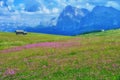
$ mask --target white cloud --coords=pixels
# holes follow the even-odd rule
[[[3,5],[3,1],[0,1],[0,7],[4,6]]]
[[[59,9],[57,8],[53,8],[52,11],[52,13],[59,13]]]
[[[44,6],[42,10],[44,14],[50,14],[50,10]]]
[[[87,3],[85,4],[85,8],[86,8],[91,11],[95,6],[91,4]]]
[[[111,7],[113,7],[117,9],[120,9],[120,4],[115,1],[108,1],[106,5],[106,6]]]
[[[19,3],[19,8],[23,11],[25,8],[25,6],[22,2],[20,5]]]

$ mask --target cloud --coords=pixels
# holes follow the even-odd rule
[[[9,4],[13,4],[14,0],[7,0],[8,5]]]
[[[44,6],[42,10],[41,11],[45,14],[50,14],[50,10]]]
[[[54,14],[58,14],[66,7],[64,6],[71,5],[75,7],[81,8],[85,8],[89,10],[92,10],[95,6],[99,5],[104,6],[111,6],[117,9],[120,9],[120,0],[20,0],[22,1],[14,0],[0,0],[0,1],[5,1],[4,2],[4,6],[6,3],[7,5],[10,10],[14,9],[18,11],[23,11],[25,10],[27,12],[34,12],[38,13],[39,12],[45,14],[51,14],[49,15]],[[0,3],[0,5],[3,5],[3,3],[1,2]]]
[[[12,11],[14,8],[15,7],[13,3],[14,3],[14,0],[0,0],[0,6],[5,9],[7,8],[9,11]]]
[[[25,10],[29,12],[34,12],[39,10],[40,4],[37,0],[28,0],[30,1],[26,0],[25,1]]]
[[[113,7],[117,9],[120,9],[120,4],[115,1],[108,1],[106,5],[106,6],[111,7]]]
[[[25,0],[20,2],[23,2],[18,4],[20,5],[16,5],[17,9],[21,10],[23,11],[24,9],[29,12],[38,12],[38,11],[45,14],[53,14],[54,11],[55,15],[57,13],[59,13],[66,7],[64,6],[71,5],[75,7],[82,8],[87,8],[88,10],[92,10],[96,5],[105,6],[111,6],[117,9],[120,9],[119,4],[120,6],[120,0]],[[9,5],[11,1],[11,5],[12,4],[14,0],[8,0],[9,3]],[[14,1],[17,2],[17,0]],[[14,7],[15,9],[14,5],[12,8]]]
[[[89,3],[86,3],[84,8],[85,8],[91,11],[91,10],[96,6]]]
[[[2,7],[4,3],[3,1],[0,1],[0,7]]]
[[[52,13],[59,13],[59,9],[57,8],[53,8],[52,11]]]
[[[22,2],[21,5],[20,3],[18,7],[19,9],[19,10],[23,11],[25,8],[25,6]]]

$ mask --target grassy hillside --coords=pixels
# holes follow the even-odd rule
[[[15,34],[11,33],[0,33],[0,62],[0,80],[120,80],[120,30],[111,30],[109,31],[87,34],[82,35],[73,37],[61,36],[50,35],[40,34],[36,34],[30,33],[29,35],[25,36],[16,36]],[[17,47],[18,48],[20,49],[18,51]],[[21,46],[19,47],[16,46]]]
[[[72,38],[67,36],[63,36],[51,35],[43,34],[29,33],[29,34],[25,36],[21,35],[16,36],[16,34],[14,33],[6,33],[0,32],[0,50],[12,47],[20,46],[28,44],[36,43],[43,42],[51,42],[65,40],[70,38]]]

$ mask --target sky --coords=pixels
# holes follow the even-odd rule
[[[26,9],[26,11],[31,12],[40,12],[46,14],[51,14],[55,13],[53,14],[60,13],[62,11],[65,6],[70,5],[80,8],[86,8],[90,10],[92,10],[94,6],[98,5],[103,6],[103,5],[106,6],[111,6],[117,9],[120,9],[120,0],[0,0],[1,1],[5,1],[7,3],[10,8],[17,10],[20,10],[18,11]],[[30,10],[31,7],[33,7],[33,5],[35,10]]]
[[[71,5],[78,8],[85,8],[91,11],[95,6],[102,6],[113,7],[119,10],[120,10],[120,0],[0,0],[0,14],[4,13],[4,14],[8,15],[8,14],[12,15],[12,20],[15,20],[13,21],[20,19],[19,21],[21,21],[21,18],[24,23],[25,21],[29,23],[29,19],[30,20],[34,18],[36,22],[37,25],[40,21],[48,21],[53,17],[58,16],[59,16],[59,15],[65,7],[65,6],[70,5]],[[15,11],[11,14],[8,10],[7,12],[8,9],[10,10],[13,11],[11,10]],[[7,10],[7,8],[3,7],[3,6],[7,5],[8,8]],[[0,15],[0,19],[1,19],[5,20],[2,18]],[[4,5],[3,3],[4,1]],[[47,16],[47,20],[46,19]],[[25,17],[27,18],[24,18]]]

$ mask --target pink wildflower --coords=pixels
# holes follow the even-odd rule
[[[16,74],[16,70],[8,68],[4,73],[4,76],[15,75]]]

